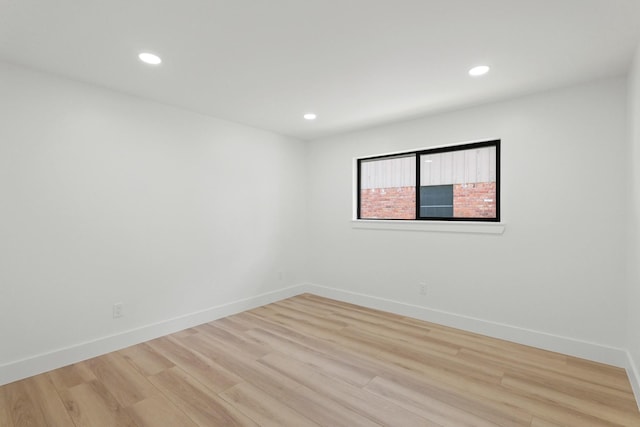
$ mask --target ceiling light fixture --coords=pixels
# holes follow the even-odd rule
[[[160,57],[154,54],[146,52],[143,52],[138,55],[139,59],[143,62],[150,65],[159,65],[162,61]]]
[[[307,113],[302,117],[307,120],[315,120],[317,117],[317,115],[313,113]]]
[[[485,65],[481,65],[471,68],[469,71],[469,75],[472,76],[476,77],[477,76],[481,76],[489,72],[490,69],[491,68]]]

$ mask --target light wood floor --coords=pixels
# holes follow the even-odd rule
[[[307,294],[285,300],[41,375],[0,387],[0,427],[46,426],[159,426],[163,427],[214,426],[405,426],[528,426],[537,427],[640,426],[640,416],[624,370],[364,308]]]

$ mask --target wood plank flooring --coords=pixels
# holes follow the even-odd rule
[[[449,427],[482,426],[577,427],[602,426],[640,426],[640,415],[624,370],[395,315],[305,294],[0,387],[0,427],[47,427],[165,426],[170,427],[252,426],[296,427],[315,426],[418,426]]]

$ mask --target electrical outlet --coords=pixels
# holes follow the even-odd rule
[[[123,309],[123,303],[119,302],[121,303],[114,303],[113,306],[113,319],[123,317],[124,314]]]
[[[423,282],[422,282],[420,283],[419,284],[419,294],[422,295],[427,295],[427,284]]]

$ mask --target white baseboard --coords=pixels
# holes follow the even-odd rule
[[[22,379],[127,347],[234,314],[297,295],[306,291],[306,287],[302,285],[296,285],[290,287],[227,303],[164,321],[96,339],[5,364],[0,365],[0,386]]]
[[[639,410],[640,410],[640,371],[631,354],[628,350],[627,353],[627,363],[625,367],[631,384],[632,389],[634,393]]]
[[[640,372],[629,352],[622,349],[485,320],[373,296],[312,284],[301,284],[220,305],[164,321],[67,347],[9,363],[0,366],[0,386],[12,382],[153,339],[237,313],[307,292],[326,297],[371,308],[390,312],[518,343],[620,367],[626,368],[637,401],[640,402]]]
[[[310,293],[362,306],[394,313],[476,333],[538,348],[624,368],[628,366],[630,360],[627,356],[627,350],[533,330],[476,318],[383,298],[312,284],[308,284],[304,287]]]

